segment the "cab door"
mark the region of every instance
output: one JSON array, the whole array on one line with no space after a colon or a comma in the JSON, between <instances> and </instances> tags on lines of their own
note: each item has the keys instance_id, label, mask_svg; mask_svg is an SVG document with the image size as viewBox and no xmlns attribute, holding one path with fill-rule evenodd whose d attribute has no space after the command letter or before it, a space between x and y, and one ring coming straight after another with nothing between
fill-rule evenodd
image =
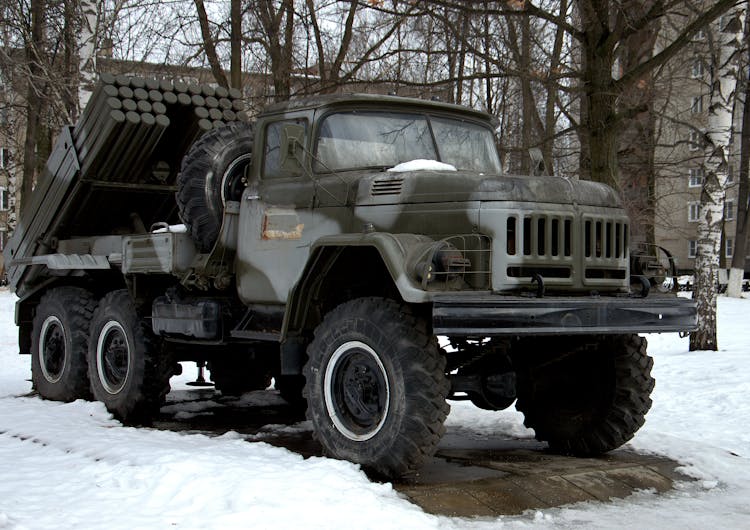
<instances>
[{"instance_id":1,"label":"cab door","mask_svg":"<svg viewBox=\"0 0 750 530\"><path fill-rule=\"evenodd\" d=\"M306 170L298 161L304 158L298 153L289 153L290 149L298 148L303 151L309 149L309 123L304 117L265 122L261 127L262 147L259 170L255 172L243 194L240 209L240 221L236 267L239 297L246 303L285 303L291 288L296 282L306 263L313 238L313 208L315 187Z\"/></svg>"}]
</instances>

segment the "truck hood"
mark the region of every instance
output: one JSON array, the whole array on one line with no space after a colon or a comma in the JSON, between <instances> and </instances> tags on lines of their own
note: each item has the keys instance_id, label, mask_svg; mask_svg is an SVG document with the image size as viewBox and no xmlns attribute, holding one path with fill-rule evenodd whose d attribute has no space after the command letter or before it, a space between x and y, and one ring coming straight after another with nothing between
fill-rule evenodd
<instances>
[{"instance_id":1,"label":"truck hood","mask_svg":"<svg viewBox=\"0 0 750 530\"><path fill-rule=\"evenodd\" d=\"M485 175L480 173L464 171L412 171L399 173L385 172L365 175L358 180L357 204L361 206L389 204L484 201L526 202L614 207L621 207L621 200L611 187L595 182L551 176L541 176Z\"/></svg>"}]
</instances>

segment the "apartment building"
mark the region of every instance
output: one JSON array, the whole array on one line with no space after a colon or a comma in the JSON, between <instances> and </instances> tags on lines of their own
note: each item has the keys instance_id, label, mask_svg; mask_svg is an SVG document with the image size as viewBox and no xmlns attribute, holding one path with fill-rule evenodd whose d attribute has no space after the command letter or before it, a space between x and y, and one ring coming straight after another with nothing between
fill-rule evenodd
<instances>
[{"instance_id":1,"label":"apartment building","mask_svg":"<svg viewBox=\"0 0 750 530\"><path fill-rule=\"evenodd\" d=\"M690 274L693 270L697 247L700 196L705 173L704 166L704 135L709 125L709 105L710 59L709 48L722 27L726 27L726 16L712 24L711 28L696 35L686 51L661 72L656 82L658 99L656 105L657 118L655 204L655 242L669 251L674 256L680 273ZM739 162L739 135L742 109L739 101L734 113L734 138L729 154L728 178L724 214L720 266L725 269L730 266L735 247ZM746 267L746 276L750 268Z\"/></svg>"}]
</instances>

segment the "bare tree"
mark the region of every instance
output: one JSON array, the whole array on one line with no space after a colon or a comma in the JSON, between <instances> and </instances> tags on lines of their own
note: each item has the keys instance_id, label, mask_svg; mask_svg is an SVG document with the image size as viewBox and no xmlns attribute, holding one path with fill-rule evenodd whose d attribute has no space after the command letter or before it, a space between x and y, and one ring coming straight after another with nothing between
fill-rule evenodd
<instances>
[{"instance_id":1,"label":"bare tree","mask_svg":"<svg viewBox=\"0 0 750 530\"><path fill-rule=\"evenodd\" d=\"M695 262L695 280L694 295L698 308L698 330L690 334L690 350L717 350L716 315L716 305L719 259L722 233L729 152L732 139L732 111L737 83L738 47L745 14L737 10L721 31L712 51L710 92L709 97L709 127L704 139L706 145L705 156L705 177L701 193L697 251Z\"/></svg>"},{"instance_id":2,"label":"bare tree","mask_svg":"<svg viewBox=\"0 0 750 530\"><path fill-rule=\"evenodd\" d=\"M217 54L215 41L216 39L211 30L210 24L203 0L194 0L203 40L203 46L206 57L210 65L212 73L217 83L226 88L229 88L229 83L222 67L221 62Z\"/></svg>"},{"instance_id":3,"label":"bare tree","mask_svg":"<svg viewBox=\"0 0 750 530\"><path fill-rule=\"evenodd\" d=\"M742 115L740 132L739 181L737 202L738 206L736 229L734 236L735 246L733 254L727 290L728 296L739 297L742 291L742 283L746 261L749 211L748 206L750 182L750 47L750 18L746 12L743 40L744 46L744 59L742 67L738 69L739 79L737 94L743 93L743 96L739 102L742 109Z\"/></svg>"},{"instance_id":4,"label":"bare tree","mask_svg":"<svg viewBox=\"0 0 750 530\"><path fill-rule=\"evenodd\" d=\"M25 52L28 69L28 77L26 91L26 127L24 148L22 186L18 209L21 211L33 188L38 163L37 154L37 147L41 127L40 123L43 111L42 87L40 82L42 77L42 68L41 63L46 44L44 30L44 15L46 7L46 0L31 0L31 23L30 32L25 44Z\"/></svg>"}]
</instances>

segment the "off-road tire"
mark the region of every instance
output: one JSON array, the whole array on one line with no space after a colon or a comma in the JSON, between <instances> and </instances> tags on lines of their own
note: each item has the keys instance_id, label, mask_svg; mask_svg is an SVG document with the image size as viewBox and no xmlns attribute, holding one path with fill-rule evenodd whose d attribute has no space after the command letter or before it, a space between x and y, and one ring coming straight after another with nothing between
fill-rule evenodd
<instances>
[{"instance_id":1,"label":"off-road tire","mask_svg":"<svg viewBox=\"0 0 750 530\"><path fill-rule=\"evenodd\" d=\"M434 451L445 430L443 425L450 408L446 402L449 384L444 372L445 360L428 328L427 321L414 315L408 306L380 298L360 298L341 304L329 313L315 331L314 339L308 347L308 361L304 369L306 383L304 394L308 404L307 417L312 422L314 434L329 456L358 463L379 477L398 478L418 468Z\"/></svg>"},{"instance_id":2,"label":"off-road tire","mask_svg":"<svg viewBox=\"0 0 750 530\"><path fill-rule=\"evenodd\" d=\"M223 127L207 132L190 148L183 159L178 177L176 199L180 218L186 226L200 252L209 252L216 242L222 224L225 200L239 201L245 184L243 180L244 171L251 160L254 133L251 125L244 122L232 122Z\"/></svg>"},{"instance_id":3,"label":"off-road tire","mask_svg":"<svg viewBox=\"0 0 750 530\"><path fill-rule=\"evenodd\" d=\"M173 372L174 363L170 361L170 356L164 351L145 320L139 317L132 299L126 290L117 290L109 293L102 299L92 317L88 351L88 363L92 392L95 399L102 402L115 417L127 424L142 424L150 422L157 413L170 389L169 380Z\"/></svg>"},{"instance_id":4,"label":"off-road tire","mask_svg":"<svg viewBox=\"0 0 750 530\"><path fill-rule=\"evenodd\" d=\"M645 416L651 406L650 394L656 384L650 373L654 362L647 354L647 341L638 335L598 336L595 347L574 346L557 362L547 362L537 355L534 362L528 364L519 381L519 393L516 408L525 415L524 425L535 430L537 440L548 442L551 450L558 453L579 456L594 456L613 450L630 440L645 421Z\"/></svg>"},{"instance_id":5,"label":"off-road tire","mask_svg":"<svg viewBox=\"0 0 750 530\"><path fill-rule=\"evenodd\" d=\"M54 288L42 297L37 307L32 326L31 346L32 358L32 380L33 386L42 398L69 402L78 399L90 399L91 395L87 369L87 352L89 335L89 326L96 303L91 293L84 289L70 286Z\"/></svg>"}]
</instances>

